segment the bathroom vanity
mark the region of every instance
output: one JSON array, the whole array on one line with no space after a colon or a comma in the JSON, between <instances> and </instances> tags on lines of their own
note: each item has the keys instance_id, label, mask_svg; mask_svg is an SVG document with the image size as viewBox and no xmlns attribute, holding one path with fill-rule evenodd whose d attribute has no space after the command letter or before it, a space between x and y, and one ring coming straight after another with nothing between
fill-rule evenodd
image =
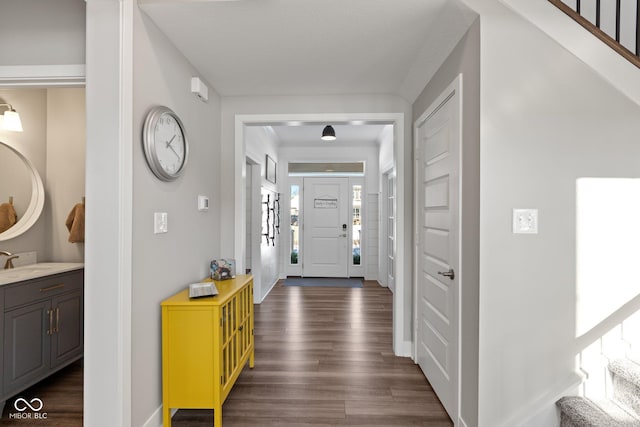
<instances>
[{"instance_id":1,"label":"bathroom vanity","mask_svg":"<svg viewBox=\"0 0 640 427\"><path fill-rule=\"evenodd\" d=\"M2 347L0 354L0 412L6 400L83 356L83 312L84 268L82 263L40 263L0 271L0 340Z\"/></svg>"}]
</instances>

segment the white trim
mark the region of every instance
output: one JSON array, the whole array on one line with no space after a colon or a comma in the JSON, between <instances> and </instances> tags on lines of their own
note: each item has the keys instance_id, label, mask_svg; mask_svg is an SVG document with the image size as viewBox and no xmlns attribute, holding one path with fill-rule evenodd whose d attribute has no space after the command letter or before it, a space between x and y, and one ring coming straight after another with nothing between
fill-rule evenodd
<instances>
[{"instance_id":1,"label":"white trim","mask_svg":"<svg viewBox=\"0 0 640 427\"><path fill-rule=\"evenodd\" d=\"M85 86L86 74L84 64L73 64L69 65L34 65L0 66L0 87L10 86L15 87L25 86L23 87L81 86Z\"/></svg>"},{"instance_id":2,"label":"white trim","mask_svg":"<svg viewBox=\"0 0 640 427\"><path fill-rule=\"evenodd\" d=\"M257 304L261 304L268 295L273 289L280 279L278 277L273 283L260 299L257 303Z\"/></svg>"},{"instance_id":3,"label":"white trim","mask_svg":"<svg viewBox=\"0 0 640 427\"><path fill-rule=\"evenodd\" d=\"M85 277L88 284L85 289L85 327L84 424L98 427L115 425L129 427L132 422L131 366L132 346L132 255L133 145L133 19L136 6L134 2L117 1L92 1L87 3L87 43L99 43L100 53L93 50L88 54L88 66L92 73L87 85L87 169L100 163L105 155L118 164L116 169L104 169L96 174L87 173L87 234L89 238L85 247ZM115 215L107 213L115 210Z\"/></svg>"},{"instance_id":4,"label":"white trim","mask_svg":"<svg viewBox=\"0 0 640 427\"><path fill-rule=\"evenodd\" d=\"M119 303L117 308L118 316L118 336L119 378L118 384L121 401L121 427L131 426L132 416L132 343L132 318L133 234L133 149L132 138L134 134L133 113L133 21L135 2L120 2L120 26L121 30L120 47L120 91L119 95L120 115L119 159L118 163L120 180L118 193L119 201L119 239L120 243L119 252Z\"/></svg>"},{"instance_id":5,"label":"white trim","mask_svg":"<svg viewBox=\"0 0 640 427\"><path fill-rule=\"evenodd\" d=\"M462 419L464 418L459 417L458 420L458 426L461 427L468 427L468 426L464 420Z\"/></svg>"},{"instance_id":6,"label":"white trim","mask_svg":"<svg viewBox=\"0 0 640 427\"><path fill-rule=\"evenodd\" d=\"M412 341L402 341L399 346L395 354L400 357L408 357L415 361L417 360L413 357L412 358L414 344Z\"/></svg>"},{"instance_id":7,"label":"white trim","mask_svg":"<svg viewBox=\"0 0 640 427\"><path fill-rule=\"evenodd\" d=\"M397 197L396 202L396 216L403 219L397 222L397 259L405 259L405 227L404 223L405 211L405 184L411 177L405 176L404 157L405 117L404 113L320 113L316 114L235 114L234 157L234 253L236 260L243 260L244 242L245 235L244 204L245 154L244 125L263 125L267 126L295 121L312 124L330 122L337 124L360 120L368 123L393 124L394 132L394 169L397 173L396 178ZM405 332L405 320L408 319L410 325L411 311L407 313L404 306L405 292L411 292L411 277L405 278L404 268L398 268L396 272L396 287L393 300L393 346L395 354L402 356L410 356L412 345L410 341L407 349L407 344L404 340ZM240 270L243 265L237 265Z\"/></svg>"},{"instance_id":8,"label":"white trim","mask_svg":"<svg viewBox=\"0 0 640 427\"><path fill-rule=\"evenodd\" d=\"M152 414L143 425L142 427L163 427L163 412L162 414L163 405L160 405ZM177 407L170 410L172 419L178 411Z\"/></svg>"}]
</instances>

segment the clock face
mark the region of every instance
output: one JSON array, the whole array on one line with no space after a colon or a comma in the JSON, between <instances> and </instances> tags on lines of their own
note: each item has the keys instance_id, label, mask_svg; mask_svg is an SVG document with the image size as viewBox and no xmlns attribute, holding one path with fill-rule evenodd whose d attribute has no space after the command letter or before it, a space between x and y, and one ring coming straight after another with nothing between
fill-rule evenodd
<instances>
[{"instance_id":1,"label":"clock face","mask_svg":"<svg viewBox=\"0 0 640 427\"><path fill-rule=\"evenodd\" d=\"M164 181L172 181L182 174L186 166L188 155L188 145L183 124L175 113L167 107L157 106L150 110L145 120L143 131L143 143L144 153L148 164L153 173L160 179Z\"/></svg>"},{"instance_id":2,"label":"clock face","mask_svg":"<svg viewBox=\"0 0 640 427\"><path fill-rule=\"evenodd\" d=\"M178 122L174 116L168 113L163 113L157 121L154 131L155 149L157 158L161 168L169 175L174 175L179 172L184 164L185 158L185 139L181 128Z\"/></svg>"}]
</instances>

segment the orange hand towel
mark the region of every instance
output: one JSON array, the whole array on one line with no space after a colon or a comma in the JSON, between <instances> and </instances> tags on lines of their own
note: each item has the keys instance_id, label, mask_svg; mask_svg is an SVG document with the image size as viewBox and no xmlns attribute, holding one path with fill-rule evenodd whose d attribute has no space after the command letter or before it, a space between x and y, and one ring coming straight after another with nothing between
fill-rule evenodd
<instances>
[{"instance_id":1,"label":"orange hand towel","mask_svg":"<svg viewBox=\"0 0 640 427\"><path fill-rule=\"evenodd\" d=\"M68 241L72 243L84 243L84 234L85 214L84 203L78 203L73 207L68 216L66 220L65 224L70 233Z\"/></svg>"},{"instance_id":2,"label":"orange hand towel","mask_svg":"<svg viewBox=\"0 0 640 427\"><path fill-rule=\"evenodd\" d=\"M14 207L11 203L2 203L0 206L0 233L4 232L14 225L17 221L17 216Z\"/></svg>"}]
</instances>

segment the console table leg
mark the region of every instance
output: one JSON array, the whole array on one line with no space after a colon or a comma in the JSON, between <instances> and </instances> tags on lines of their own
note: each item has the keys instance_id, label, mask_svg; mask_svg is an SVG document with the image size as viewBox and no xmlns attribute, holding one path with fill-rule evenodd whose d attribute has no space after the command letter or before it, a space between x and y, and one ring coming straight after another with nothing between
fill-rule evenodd
<instances>
[{"instance_id":1,"label":"console table leg","mask_svg":"<svg viewBox=\"0 0 640 427\"><path fill-rule=\"evenodd\" d=\"M219 407L214 409L214 426L217 427L221 427L222 425L222 408L221 406Z\"/></svg>"},{"instance_id":2,"label":"console table leg","mask_svg":"<svg viewBox=\"0 0 640 427\"><path fill-rule=\"evenodd\" d=\"M254 350L252 350L250 354L249 362L249 366L252 370L254 367L254 363L255 359Z\"/></svg>"},{"instance_id":3,"label":"console table leg","mask_svg":"<svg viewBox=\"0 0 640 427\"><path fill-rule=\"evenodd\" d=\"M171 427L171 408L165 405L163 405L163 427Z\"/></svg>"}]
</instances>

